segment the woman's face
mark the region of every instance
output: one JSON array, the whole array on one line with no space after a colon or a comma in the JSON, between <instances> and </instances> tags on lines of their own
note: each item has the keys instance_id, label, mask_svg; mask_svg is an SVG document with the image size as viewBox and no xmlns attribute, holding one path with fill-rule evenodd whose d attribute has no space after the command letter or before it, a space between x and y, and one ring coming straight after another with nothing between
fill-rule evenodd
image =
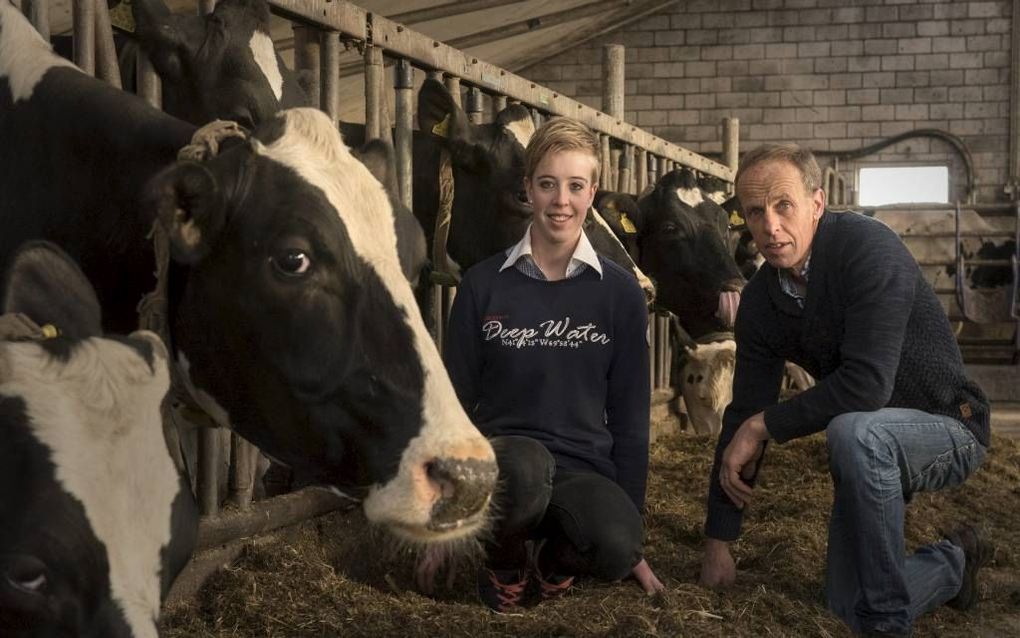
<instances>
[{"instance_id":1,"label":"woman's face","mask_svg":"<svg viewBox=\"0 0 1020 638\"><path fill-rule=\"evenodd\" d=\"M532 244L539 243L546 248L554 248L568 244L572 247L578 241L587 212L594 199L596 188L593 177L597 159L582 151L571 150L558 152L547 155L540 161L531 177L526 179L526 189L533 207L532 228Z\"/></svg>"}]
</instances>

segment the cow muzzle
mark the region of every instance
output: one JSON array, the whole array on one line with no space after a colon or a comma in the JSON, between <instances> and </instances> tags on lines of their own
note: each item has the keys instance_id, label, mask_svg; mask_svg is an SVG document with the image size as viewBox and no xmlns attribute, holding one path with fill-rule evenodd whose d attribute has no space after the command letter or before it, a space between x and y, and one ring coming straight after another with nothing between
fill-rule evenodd
<instances>
[{"instance_id":1,"label":"cow muzzle","mask_svg":"<svg viewBox=\"0 0 1020 638\"><path fill-rule=\"evenodd\" d=\"M395 534L405 540L417 543L433 543L469 538L481 530L487 523L488 506L497 480L498 471L492 447L485 438L477 434L458 444L445 446L433 453L411 449L405 454L396 478L383 486L373 488L364 502L365 514L371 522L387 527Z\"/></svg>"},{"instance_id":2,"label":"cow muzzle","mask_svg":"<svg viewBox=\"0 0 1020 638\"><path fill-rule=\"evenodd\" d=\"M455 530L460 527L479 523L485 512L495 485L498 473L495 461L476 459L460 459L442 458L427 465L426 476L440 498L433 505L428 528L437 532L443 533Z\"/></svg>"}]
</instances>

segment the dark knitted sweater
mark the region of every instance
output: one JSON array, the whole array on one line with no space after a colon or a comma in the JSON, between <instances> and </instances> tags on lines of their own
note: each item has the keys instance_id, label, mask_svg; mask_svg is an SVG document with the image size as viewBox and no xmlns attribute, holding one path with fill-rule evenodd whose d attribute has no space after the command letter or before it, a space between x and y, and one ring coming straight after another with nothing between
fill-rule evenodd
<instances>
[{"instance_id":1,"label":"dark knitted sweater","mask_svg":"<svg viewBox=\"0 0 1020 638\"><path fill-rule=\"evenodd\" d=\"M725 412L710 483L706 534L713 539L734 540L740 533L741 514L721 489L718 476L721 454L745 419L763 410L767 431L779 443L823 430L833 418L844 413L873 411L886 407L910 408L953 417L967 426L984 446L989 444L989 404L982 390L966 377L959 349L943 308L900 238L880 221L859 214L826 212L821 218L812 244L810 277L804 309L781 290L776 269L765 263L743 290L735 328L737 353L732 402ZM785 402L777 403L785 359L800 365L818 380L817 385Z\"/></svg>"},{"instance_id":2,"label":"dark knitted sweater","mask_svg":"<svg viewBox=\"0 0 1020 638\"><path fill-rule=\"evenodd\" d=\"M538 440L552 453L558 467L595 471L617 482L639 509L643 508L647 475L650 396L647 336L648 317L644 295L633 275L601 257L602 277L592 268L571 279L540 282L514 268L498 271L506 256L500 253L470 268L459 285L451 314L444 356L452 383L468 415L485 436L522 435Z\"/></svg>"}]
</instances>

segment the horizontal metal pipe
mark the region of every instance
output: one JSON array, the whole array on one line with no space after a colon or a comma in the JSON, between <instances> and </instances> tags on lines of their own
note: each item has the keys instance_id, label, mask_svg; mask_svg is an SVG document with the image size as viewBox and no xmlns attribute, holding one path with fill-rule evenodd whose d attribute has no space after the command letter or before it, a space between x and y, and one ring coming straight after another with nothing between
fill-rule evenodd
<instances>
[{"instance_id":1,"label":"horizontal metal pipe","mask_svg":"<svg viewBox=\"0 0 1020 638\"><path fill-rule=\"evenodd\" d=\"M200 521L196 551L214 548L238 539L267 533L335 510L355 507L355 502L340 497L322 488L309 487L298 491L253 503L249 509L222 511L216 515L204 516Z\"/></svg>"}]
</instances>

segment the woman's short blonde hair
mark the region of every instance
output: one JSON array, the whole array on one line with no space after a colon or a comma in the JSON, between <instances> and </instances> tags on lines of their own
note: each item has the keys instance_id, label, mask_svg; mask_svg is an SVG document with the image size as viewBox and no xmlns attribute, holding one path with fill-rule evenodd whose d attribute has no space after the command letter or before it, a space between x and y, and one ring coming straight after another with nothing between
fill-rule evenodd
<instances>
[{"instance_id":1,"label":"woman's short blonde hair","mask_svg":"<svg viewBox=\"0 0 1020 638\"><path fill-rule=\"evenodd\" d=\"M593 184L598 182L601 167L600 156L600 145L598 136L587 127L579 122L567 117L554 117L539 127L530 140L525 151L525 176L530 180L542 159L551 154L567 151L580 151L593 157Z\"/></svg>"}]
</instances>

